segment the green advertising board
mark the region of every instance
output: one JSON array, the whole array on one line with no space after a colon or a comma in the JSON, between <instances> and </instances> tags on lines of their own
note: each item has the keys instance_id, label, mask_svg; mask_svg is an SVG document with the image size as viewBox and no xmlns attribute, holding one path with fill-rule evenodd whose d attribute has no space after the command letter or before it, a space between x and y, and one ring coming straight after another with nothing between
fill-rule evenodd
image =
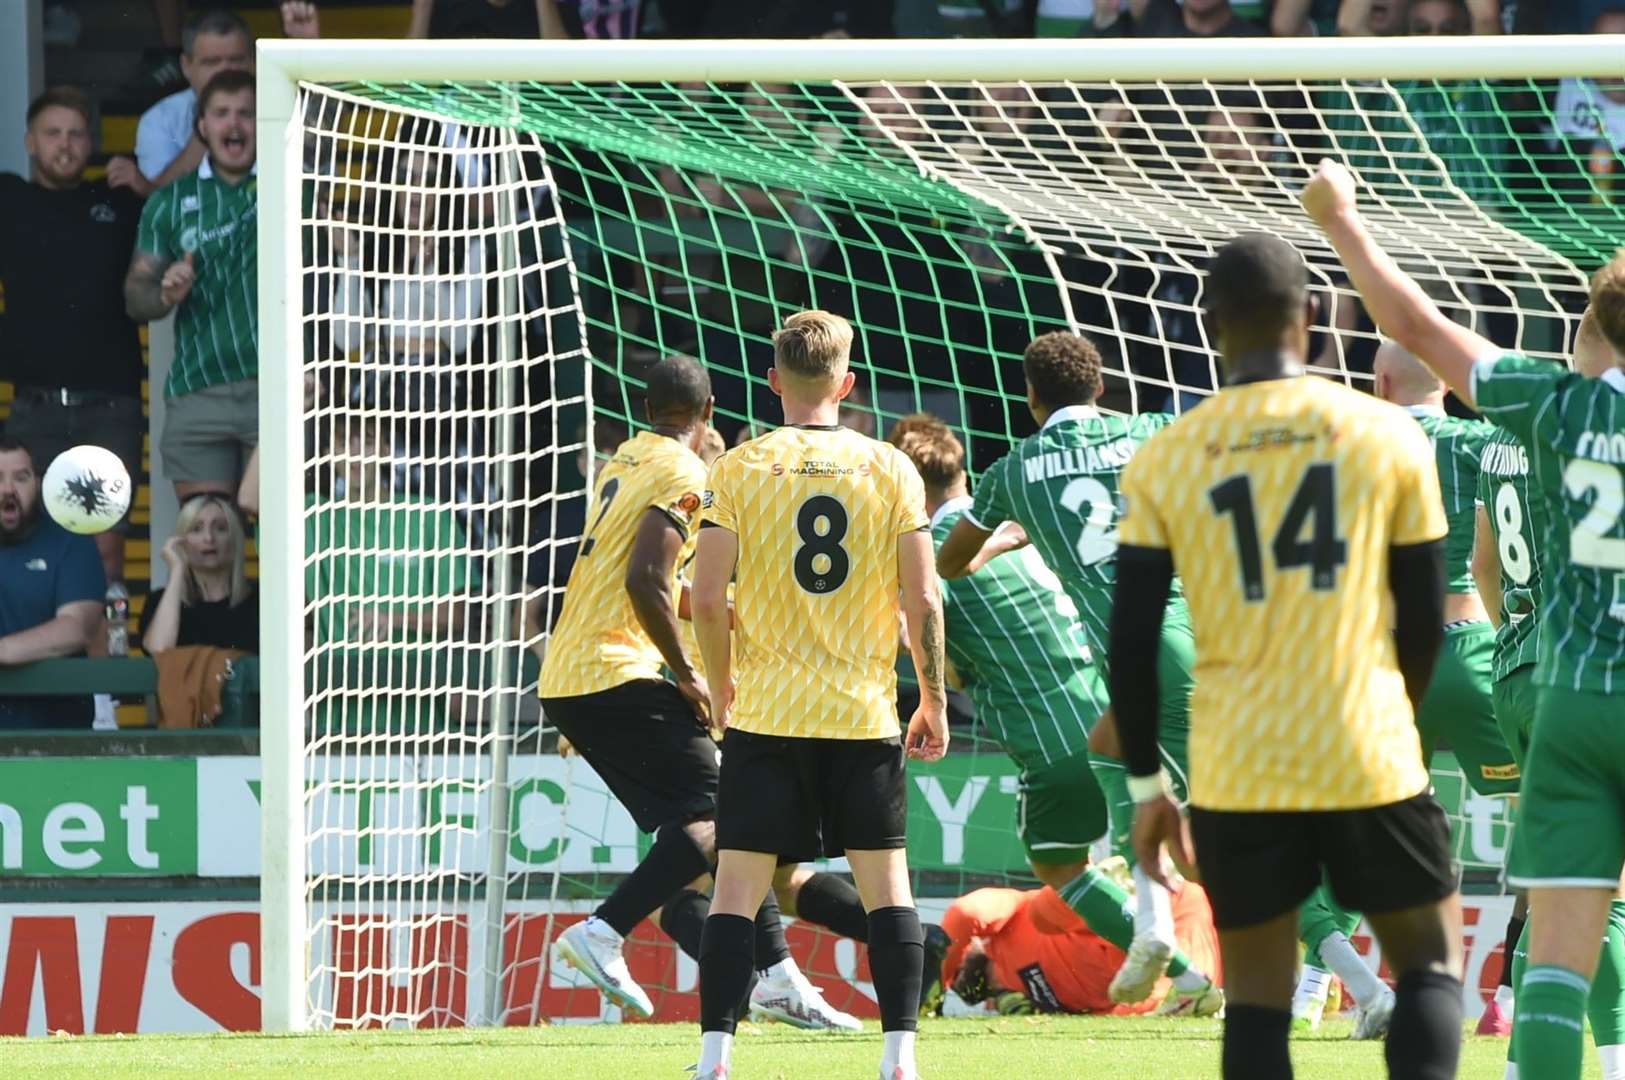
<instances>
[{"instance_id":1,"label":"green advertising board","mask_svg":"<svg viewBox=\"0 0 1625 1080\"><path fill-rule=\"evenodd\" d=\"M250 879L259 874L259 760L242 756L195 757L40 757L0 759L0 877L184 877ZM487 763L458 758L404 757L371 761L366 776L335 776L311 787L311 819L328 823L309 853L310 872L396 876L484 865L489 849ZM1019 769L986 743L933 764L911 763L908 769L910 863L949 890L961 879L1026 876L1026 860L1016 832ZM518 756L511 762L509 869L512 874L563 872L603 887L635 865L649 843L597 777L579 761L571 768L551 754ZM1473 795L1449 754L1440 754L1433 765L1436 790L1452 821L1456 850L1473 888L1494 890L1510 833L1510 804Z\"/></svg>"},{"instance_id":2,"label":"green advertising board","mask_svg":"<svg viewBox=\"0 0 1625 1080\"><path fill-rule=\"evenodd\" d=\"M73 757L0 760L0 875L73 876L188 876L198 873L197 758L101 758Z\"/></svg>"}]
</instances>

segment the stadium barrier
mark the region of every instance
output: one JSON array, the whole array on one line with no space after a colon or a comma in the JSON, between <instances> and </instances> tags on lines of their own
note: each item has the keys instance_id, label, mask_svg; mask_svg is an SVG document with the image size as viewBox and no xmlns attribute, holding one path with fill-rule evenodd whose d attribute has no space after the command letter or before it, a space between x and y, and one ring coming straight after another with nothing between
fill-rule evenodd
<instances>
[{"instance_id":1,"label":"stadium barrier","mask_svg":"<svg viewBox=\"0 0 1625 1080\"><path fill-rule=\"evenodd\" d=\"M261 765L255 732L227 731L11 736L0 741L0 1034L253 1030L260 1026L261 961L259 911ZM517 754L511 761L509 900L502 950L512 961L499 1014L507 1025L620 1018L567 968L544 962L546 938L585 915L644 852L647 841L589 768L549 754ZM321 992L340 1027L367 1024L394 998L424 1026L458 1026L488 1013L469 961L483 950L480 892L471 885L437 912L407 925L377 916L368 901L338 899L328 931L314 943L332 976ZM354 825L312 844L312 869L317 873L411 875L458 863L488 844L488 812L464 780L482 767L479 761L399 756L375 763L366 783L329 782L311 796L335 804L311 810ZM938 918L953 898L979 885L1027 881L1015 826L1018 769L1008 758L985 749L910 768L910 850L926 918ZM1508 832L1505 802L1470 797L1452 758L1443 754L1435 764L1435 782L1450 814L1467 876L1467 1011L1476 1016L1499 976L1501 939L1510 903L1484 869L1500 863ZM790 926L791 948L837 1005L874 1016L863 949L806 926ZM653 992L662 1021L697 1017L696 969L648 922L635 933L628 954L633 973ZM385 973L369 958L399 953L419 958L406 980ZM554 899L532 883L539 878L567 882Z\"/></svg>"}]
</instances>

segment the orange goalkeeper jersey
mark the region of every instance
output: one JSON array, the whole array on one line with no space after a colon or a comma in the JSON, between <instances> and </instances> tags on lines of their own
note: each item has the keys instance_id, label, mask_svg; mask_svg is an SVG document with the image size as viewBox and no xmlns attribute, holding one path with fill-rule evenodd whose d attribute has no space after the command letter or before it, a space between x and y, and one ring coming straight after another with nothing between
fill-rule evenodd
<instances>
[{"instance_id":1,"label":"orange goalkeeper jersey","mask_svg":"<svg viewBox=\"0 0 1625 1080\"><path fill-rule=\"evenodd\" d=\"M1126 954L1094 933L1051 887L1035 890L983 888L960 898L950 906L941 924L953 943L943 962L943 984L948 987L958 975L969 941L979 938L990 960L989 976L1001 989L1022 991L1040 1011L1128 1015L1150 1012L1160 1004L1172 984L1164 977L1147 1000L1127 1007L1112 1003L1107 989ZM1177 943L1198 970L1210 973L1217 983L1222 981L1217 934L1205 890L1188 882L1172 898Z\"/></svg>"}]
</instances>

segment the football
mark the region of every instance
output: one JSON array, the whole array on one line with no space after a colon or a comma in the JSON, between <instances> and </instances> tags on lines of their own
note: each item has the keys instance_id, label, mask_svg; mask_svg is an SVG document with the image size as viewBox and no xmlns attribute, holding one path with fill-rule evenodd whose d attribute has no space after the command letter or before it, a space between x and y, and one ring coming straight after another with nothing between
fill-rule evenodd
<instances>
[{"instance_id":1,"label":"football","mask_svg":"<svg viewBox=\"0 0 1625 1080\"><path fill-rule=\"evenodd\" d=\"M104 532L119 522L130 506L133 486L127 471L120 459L108 449L92 445L79 445L60 453L47 469L42 482L42 498L47 511L55 521L70 532L89 535Z\"/></svg>"}]
</instances>

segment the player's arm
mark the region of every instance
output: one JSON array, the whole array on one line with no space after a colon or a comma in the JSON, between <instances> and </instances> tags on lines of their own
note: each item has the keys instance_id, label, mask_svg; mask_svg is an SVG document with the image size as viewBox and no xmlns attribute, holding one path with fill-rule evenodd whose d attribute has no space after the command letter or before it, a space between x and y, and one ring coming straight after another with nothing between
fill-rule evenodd
<instances>
[{"instance_id":1,"label":"player's arm","mask_svg":"<svg viewBox=\"0 0 1625 1080\"><path fill-rule=\"evenodd\" d=\"M936 563L938 574L946 580L967 576L1004 551L1014 550L1027 542L1026 533L1014 522L1006 492L1005 474L1012 459L1007 457L997 462L983 476L976 486L974 503L959 519L937 552Z\"/></svg>"},{"instance_id":2,"label":"player's arm","mask_svg":"<svg viewBox=\"0 0 1625 1080\"><path fill-rule=\"evenodd\" d=\"M1447 575L1445 553L1448 529L1431 443L1416 424L1400 423L1385 446L1389 460L1376 464L1395 482L1395 499L1387 536L1389 548L1389 585L1394 601L1394 640L1398 663L1412 707L1419 706L1431 680L1443 637Z\"/></svg>"},{"instance_id":3,"label":"player's arm","mask_svg":"<svg viewBox=\"0 0 1625 1080\"><path fill-rule=\"evenodd\" d=\"M1444 543L1440 540L1416 544L1392 546L1389 551L1390 586L1395 606L1395 645L1399 664L1413 709L1419 706L1431 680L1443 638L1446 577Z\"/></svg>"},{"instance_id":4,"label":"player's arm","mask_svg":"<svg viewBox=\"0 0 1625 1080\"><path fill-rule=\"evenodd\" d=\"M938 572L947 580L974 574L993 559L1026 546L1031 543L1023 527L1014 521L1007 521L990 532L970 523L962 515L937 555ZM956 537L961 537L960 528L966 528L961 540L964 549L956 549L952 556L955 573L943 572L943 554ZM965 549L970 551L969 557L965 558ZM973 547L979 538L979 546Z\"/></svg>"},{"instance_id":5,"label":"player's arm","mask_svg":"<svg viewBox=\"0 0 1625 1080\"><path fill-rule=\"evenodd\" d=\"M1476 507L1474 543L1470 569L1474 582L1486 608L1491 623L1499 630L1503 617L1503 600L1501 586L1501 568L1497 544L1487 508L1481 504Z\"/></svg>"},{"instance_id":6,"label":"player's arm","mask_svg":"<svg viewBox=\"0 0 1625 1080\"><path fill-rule=\"evenodd\" d=\"M1324 159L1300 196L1304 207L1332 243L1374 322L1382 332L1425 362L1465 403L1474 404L1472 369L1477 360L1499 353L1495 345L1480 335L1449 320L1419 286L1375 241L1358 213L1353 177L1343 165Z\"/></svg>"},{"instance_id":7,"label":"player's arm","mask_svg":"<svg viewBox=\"0 0 1625 1080\"><path fill-rule=\"evenodd\" d=\"M645 511L639 522L625 572L624 585L637 620L659 651L666 666L672 672L678 688L703 720L709 717L710 695L704 679L696 671L684 649L678 623L678 600L673 594L673 573L686 538L684 531L665 511L652 507Z\"/></svg>"},{"instance_id":8,"label":"player's arm","mask_svg":"<svg viewBox=\"0 0 1625 1080\"><path fill-rule=\"evenodd\" d=\"M928 761L940 759L946 751L948 741L944 618L929 533L920 529L899 534L897 551L899 579L907 640L920 688L920 704L909 724L906 746L909 756Z\"/></svg>"},{"instance_id":9,"label":"player's arm","mask_svg":"<svg viewBox=\"0 0 1625 1080\"><path fill-rule=\"evenodd\" d=\"M966 576L972 572L972 565L994 534L995 530L984 529L966 515L962 515L936 553L936 571L942 578L950 580Z\"/></svg>"},{"instance_id":10,"label":"player's arm","mask_svg":"<svg viewBox=\"0 0 1625 1080\"><path fill-rule=\"evenodd\" d=\"M1109 632L1109 681L1119 745L1131 777L1150 779L1157 776L1160 766L1158 735L1160 691L1157 662L1164 611L1174 574L1171 553L1166 549L1125 545L1118 549L1115 588Z\"/></svg>"},{"instance_id":11,"label":"player's arm","mask_svg":"<svg viewBox=\"0 0 1625 1080\"><path fill-rule=\"evenodd\" d=\"M1129 790L1136 803L1132 840L1137 859L1151 877L1166 886L1169 881L1162 854L1165 844L1180 866L1194 863L1187 827L1159 763L1158 736L1160 690L1157 662L1163 617L1174 574L1172 554L1164 548L1123 545L1118 548L1113 608L1109 633L1109 680L1118 738L1129 775Z\"/></svg>"},{"instance_id":12,"label":"player's arm","mask_svg":"<svg viewBox=\"0 0 1625 1080\"><path fill-rule=\"evenodd\" d=\"M737 536L731 529L706 521L698 535L690 597L693 626L708 680L711 725L719 729L726 728L733 692L728 585L733 576L739 549Z\"/></svg>"},{"instance_id":13,"label":"player's arm","mask_svg":"<svg viewBox=\"0 0 1625 1080\"><path fill-rule=\"evenodd\" d=\"M1132 840L1137 859L1154 881L1169 884L1163 853L1165 845L1179 865L1194 864L1188 828L1160 763L1158 740L1160 690L1157 666L1163 618L1174 576L1172 546L1166 525L1153 498L1168 471L1158 452L1160 435L1146 444L1124 470L1119 485L1125 512L1120 522L1113 607L1109 628L1107 667L1117 734L1128 773L1128 791L1136 803Z\"/></svg>"}]
</instances>

